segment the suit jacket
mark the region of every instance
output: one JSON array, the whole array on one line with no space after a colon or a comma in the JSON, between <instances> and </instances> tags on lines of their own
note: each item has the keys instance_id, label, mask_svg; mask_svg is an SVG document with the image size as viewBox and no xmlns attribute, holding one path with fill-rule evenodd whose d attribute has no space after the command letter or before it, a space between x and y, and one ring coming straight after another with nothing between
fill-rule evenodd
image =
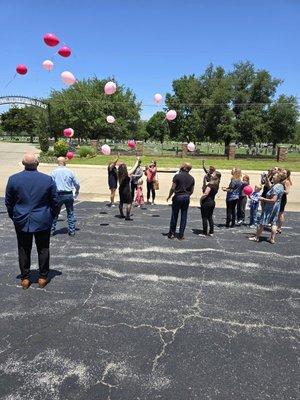
<instances>
[{"instance_id":1,"label":"suit jacket","mask_svg":"<svg viewBox=\"0 0 300 400\"><path fill-rule=\"evenodd\" d=\"M51 177L36 170L26 170L13 175L9 178L6 189L5 203L9 216L13 221L17 230L28 232L34 232L50 230L56 210L58 206L58 197L55 183Z\"/></svg>"}]
</instances>

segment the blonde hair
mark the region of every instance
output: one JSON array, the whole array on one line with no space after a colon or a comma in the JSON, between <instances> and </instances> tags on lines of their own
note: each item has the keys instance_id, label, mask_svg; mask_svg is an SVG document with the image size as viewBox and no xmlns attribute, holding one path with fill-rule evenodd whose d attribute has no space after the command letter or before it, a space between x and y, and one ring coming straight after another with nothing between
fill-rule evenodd
<instances>
[{"instance_id":1,"label":"blonde hair","mask_svg":"<svg viewBox=\"0 0 300 400\"><path fill-rule=\"evenodd\" d=\"M181 171L185 171L188 172L192 169L192 165L189 163L186 162L182 164L180 168Z\"/></svg>"},{"instance_id":2,"label":"blonde hair","mask_svg":"<svg viewBox=\"0 0 300 400\"><path fill-rule=\"evenodd\" d=\"M240 168L234 168L232 171L232 178L235 179L241 179L242 175L242 172Z\"/></svg>"}]
</instances>

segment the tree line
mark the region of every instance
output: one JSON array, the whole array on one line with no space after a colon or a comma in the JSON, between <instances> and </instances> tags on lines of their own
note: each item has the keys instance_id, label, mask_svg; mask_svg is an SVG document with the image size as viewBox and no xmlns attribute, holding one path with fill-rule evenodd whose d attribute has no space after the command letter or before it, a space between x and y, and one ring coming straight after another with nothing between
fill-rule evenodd
<instances>
[{"instance_id":1,"label":"tree line","mask_svg":"<svg viewBox=\"0 0 300 400\"><path fill-rule=\"evenodd\" d=\"M202 141L223 142L226 146L232 141L252 145L259 143L272 143L275 148L278 143L299 141L298 105L296 96L276 95L277 90L282 81L274 77L266 70L257 70L253 64L247 61L234 64L233 69L227 72L220 66L209 65L201 76L185 75L173 81L172 86L173 92L166 94L164 111L157 112L147 121L142 121L140 115L142 106L131 89L119 84L117 92L111 96L104 95L104 86L108 79L102 80L95 78L80 81L66 89L52 91L48 99L43 99L48 105L47 111L33 107L13 108L1 115L1 129L10 134L20 134L25 132L31 136L38 135L42 143L47 143L49 136L57 138L62 135L63 128L72 127L79 139L112 139L119 140L133 138L140 140L157 140L162 143L168 139L180 141ZM178 117L169 123L165 118L166 109L175 109ZM113 115L116 119L115 123L109 124L106 120L107 115Z\"/></svg>"}]
</instances>

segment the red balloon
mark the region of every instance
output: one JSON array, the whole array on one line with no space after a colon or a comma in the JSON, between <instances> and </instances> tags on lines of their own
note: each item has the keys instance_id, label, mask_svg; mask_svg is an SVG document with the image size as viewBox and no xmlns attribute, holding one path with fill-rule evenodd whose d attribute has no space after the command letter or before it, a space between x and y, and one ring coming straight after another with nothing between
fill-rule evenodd
<instances>
[{"instance_id":1,"label":"red balloon","mask_svg":"<svg viewBox=\"0 0 300 400\"><path fill-rule=\"evenodd\" d=\"M65 46L64 46L60 48L58 52L58 54L62 56L63 57L69 57L71 54L71 49L69 47Z\"/></svg>"},{"instance_id":2,"label":"red balloon","mask_svg":"<svg viewBox=\"0 0 300 400\"><path fill-rule=\"evenodd\" d=\"M26 66L23 64L19 64L18 66L17 64L16 71L17 73L21 75L25 75L27 72L28 71Z\"/></svg>"},{"instance_id":3,"label":"red balloon","mask_svg":"<svg viewBox=\"0 0 300 400\"><path fill-rule=\"evenodd\" d=\"M249 185L248 185L244 187L243 191L246 196L250 196L252 194L253 190L251 186Z\"/></svg>"},{"instance_id":4,"label":"red balloon","mask_svg":"<svg viewBox=\"0 0 300 400\"><path fill-rule=\"evenodd\" d=\"M70 151L68 151L66 155L66 158L70 160L74 157L74 152Z\"/></svg>"},{"instance_id":5,"label":"red balloon","mask_svg":"<svg viewBox=\"0 0 300 400\"><path fill-rule=\"evenodd\" d=\"M52 47L56 46L60 42L58 38L57 38L55 34L50 33L46 33L43 38L45 43L49 46Z\"/></svg>"},{"instance_id":6,"label":"red balloon","mask_svg":"<svg viewBox=\"0 0 300 400\"><path fill-rule=\"evenodd\" d=\"M134 149L136 146L136 144L134 140L132 139L133 140L128 140L128 144L127 142L129 148Z\"/></svg>"}]
</instances>

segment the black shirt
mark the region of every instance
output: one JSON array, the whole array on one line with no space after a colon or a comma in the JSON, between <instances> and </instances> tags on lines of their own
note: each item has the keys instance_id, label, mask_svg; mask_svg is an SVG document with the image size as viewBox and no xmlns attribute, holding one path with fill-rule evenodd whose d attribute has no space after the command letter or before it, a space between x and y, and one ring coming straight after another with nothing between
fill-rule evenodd
<instances>
[{"instance_id":1,"label":"black shirt","mask_svg":"<svg viewBox=\"0 0 300 400\"><path fill-rule=\"evenodd\" d=\"M175 192L176 195L191 195L195 182L194 178L187 172L186 171L182 171L180 172L174 176L173 181L176 185Z\"/></svg>"},{"instance_id":2,"label":"black shirt","mask_svg":"<svg viewBox=\"0 0 300 400\"><path fill-rule=\"evenodd\" d=\"M219 187L218 185L213 184L209 184L206 186L210 187L210 191L208 195L201 201L202 204L214 201L215 199L216 194L218 193Z\"/></svg>"}]
</instances>

